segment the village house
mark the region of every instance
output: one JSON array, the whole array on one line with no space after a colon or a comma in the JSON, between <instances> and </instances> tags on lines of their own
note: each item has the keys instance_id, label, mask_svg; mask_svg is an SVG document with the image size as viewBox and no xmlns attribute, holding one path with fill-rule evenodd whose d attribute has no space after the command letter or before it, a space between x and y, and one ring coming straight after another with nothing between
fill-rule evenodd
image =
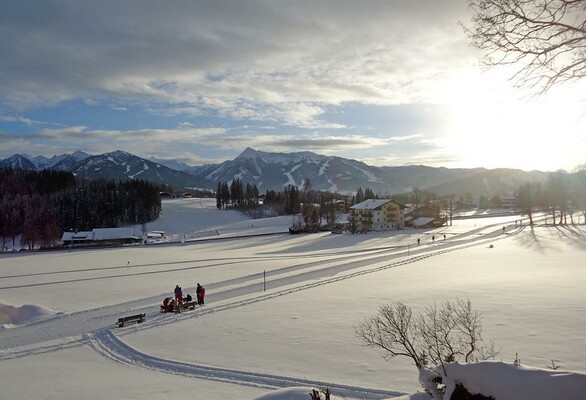
<instances>
[{"instance_id":1,"label":"village house","mask_svg":"<svg viewBox=\"0 0 586 400\"><path fill-rule=\"evenodd\" d=\"M502 195L492 197L489 201L489 207L494 208L515 208L517 205L517 199L516 195L510 194L500 194Z\"/></svg>"},{"instance_id":2,"label":"village house","mask_svg":"<svg viewBox=\"0 0 586 400\"><path fill-rule=\"evenodd\" d=\"M382 231L404 229L404 212L405 206L394 200L388 199L369 199L350 207L352 217L356 222L359 231Z\"/></svg>"}]
</instances>

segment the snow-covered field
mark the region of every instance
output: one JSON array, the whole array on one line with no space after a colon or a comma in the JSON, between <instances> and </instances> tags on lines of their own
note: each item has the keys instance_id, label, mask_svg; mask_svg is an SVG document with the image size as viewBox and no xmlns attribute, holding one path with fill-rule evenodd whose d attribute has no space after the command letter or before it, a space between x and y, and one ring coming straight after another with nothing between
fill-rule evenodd
<instances>
[{"instance_id":1,"label":"snow-covered field","mask_svg":"<svg viewBox=\"0 0 586 400\"><path fill-rule=\"evenodd\" d=\"M305 235L282 234L292 222L291 216L254 220L232 211L217 211L214 199L178 199L164 202L161 219L147 226L149 231L163 230L169 239L185 241L110 249L62 251L0 255L0 391L2 398L86 399L107 398L142 399L252 399L272 395L272 399L309 398L307 387L330 387L338 397L353 399L390 398L419 390L416 369L405 359L384 360L374 351L365 347L354 334L354 326L377 311L381 303L399 300L419 311L428 305L448 299L468 298L483 315L483 336L494 339L501 350L498 359L510 364L518 357L525 366L547 369L553 363L561 369L586 373L586 226L521 225L519 216L478 218L454 221L453 226L432 230L406 230L364 235L335 235L328 233ZM197 282L207 287L206 305L180 314L160 314L159 305L177 284L193 296ZM114 324L119 317L145 312L146 322L117 329Z\"/></svg>"}]
</instances>

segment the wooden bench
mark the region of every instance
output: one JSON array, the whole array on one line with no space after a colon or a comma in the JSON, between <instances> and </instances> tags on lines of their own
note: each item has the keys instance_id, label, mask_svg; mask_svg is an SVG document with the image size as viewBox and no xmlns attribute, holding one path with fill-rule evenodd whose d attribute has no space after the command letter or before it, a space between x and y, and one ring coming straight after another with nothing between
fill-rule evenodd
<instances>
[{"instance_id":1,"label":"wooden bench","mask_svg":"<svg viewBox=\"0 0 586 400\"><path fill-rule=\"evenodd\" d=\"M191 301L193 302L185 302L180 305L176 306L174 310L175 313L179 313L183 310L193 310L195 309L196 301Z\"/></svg>"},{"instance_id":2,"label":"wooden bench","mask_svg":"<svg viewBox=\"0 0 586 400\"><path fill-rule=\"evenodd\" d=\"M142 313L144 314L140 314L129 316L119 318L117 322L118 327L123 327L125 323L130 322L142 323L143 322L146 315L146 314Z\"/></svg>"}]
</instances>

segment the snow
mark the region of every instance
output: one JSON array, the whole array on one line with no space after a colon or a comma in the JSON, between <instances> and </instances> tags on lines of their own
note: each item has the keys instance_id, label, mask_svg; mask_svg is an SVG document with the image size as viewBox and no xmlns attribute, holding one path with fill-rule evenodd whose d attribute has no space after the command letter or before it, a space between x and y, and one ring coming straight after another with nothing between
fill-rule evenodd
<instances>
[{"instance_id":1,"label":"snow","mask_svg":"<svg viewBox=\"0 0 586 400\"><path fill-rule=\"evenodd\" d=\"M463 365L456 363L446 365L448 376L454 381L463 384L472 393L481 393L487 396L492 396L496 399L503 400L514 400L524 398L535 400L570 399L579 399L585 397L584 389L586 388L586 375L562 371L531 368L524 366L517 366L500 362L482 362L477 364Z\"/></svg>"},{"instance_id":2,"label":"snow","mask_svg":"<svg viewBox=\"0 0 586 400\"><path fill-rule=\"evenodd\" d=\"M373 173L365 169L355 166L353 167L360 171L364 174L368 182L381 182L383 181L379 178Z\"/></svg>"},{"instance_id":3,"label":"snow","mask_svg":"<svg viewBox=\"0 0 586 400\"><path fill-rule=\"evenodd\" d=\"M413 221L413 226L416 228L418 228L426 225L435 220L435 218L425 217L419 217L414 220Z\"/></svg>"},{"instance_id":4,"label":"snow","mask_svg":"<svg viewBox=\"0 0 586 400\"><path fill-rule=\"evenodd\" d=\"M291 172L283 172L283 174L287 177L288 181L281 186L286 187L290 185L294 186L298 186Z\"/></svg>"},{"instance_id":5,"label":"snow","mask_svg":"<svg viewBox=\"0 0 586 400\"><path fill-rule=\"evenodd\" d=\"M4 329L27 323L44 316L48 316L53 314L53 311L44 307L35 305L25 305L18 307L6 304L0 304L0 324Z\"/></svg>"},{"instance_id":6,"label":"snow","mask_svg":"<svg viewBox=\"0 0 586 400\"><path fill-rule=\"evenodd\" d=\"M311 391L316 389L308 387L291 387L285 389L275 390L274 392L258 397L257 400L306 400L309 398L309 394L313 392ZM333 400L343 400L343 399L334 395L334 396L329 397ZM323 393L320 394L324 397Z\"/></svg>"},{"instance_id":7,"label":"snow","mask_svg":"<svg viewBox=\"0 0 586 400\"><path fill-rule=\"evenodd\" d=\"M111 239L132 238L136 236L134 228L94 228L92 231L93 236L93 240L107 240Z\"/></svg>"},{"instance_id":8,"label":"snow","mask_svg":"<svg viewBox=\"0 0 586 400\"><path fill-rule=\"evenodd\" d=\"M496 362L466 365L448 364L448 376L475 389L490 382L496 399L571 399L583 397L586 352L585 273L584 266L586 226L548 226L539 221L536 227L518 224L519 216L501 216L455 220L453 226L434 229L416 229L359 235L321 233L304 235L283 234L291 223L291 216L254 220L236 212L216 210L215 199L175 199L164 201L160 220L147 225L148 231L165 231L167 243L104 249L0 254L0 358L0 390L3 398L92 399L96 398L157 399L202 397L208 399L309 399L310 390L330 387L336 399L426 399L419 391L417 370L405 359L384 360L373 350L362 346L353 329L363 318L373 315L383 302L400 301L419 311L429 304L455 298L468 298L483 317L483 337L494 338L501 351ZM160 314L159 305L177 284L192 295L198 282L207 288L206 305L180 314ZM145 323L115 328L118 317L145 312ZM218 231L214 238L172 242L193 231ZM445 234L448 239L432 242L431 237ZM512 365L518 356L523 366ZM558 369L549 371L553 359Z\"/></svg>"},{"instance_id":9,"label":"snow","mask_svg":"<svg viewBox=\"0 0 586 400\"><path fill-rule=\"evenodd\" d=\"M374 210L391 201L390 199L367 199L360 203L356 204L350 208L360 210Z\"/></svg>"}]
</instances>

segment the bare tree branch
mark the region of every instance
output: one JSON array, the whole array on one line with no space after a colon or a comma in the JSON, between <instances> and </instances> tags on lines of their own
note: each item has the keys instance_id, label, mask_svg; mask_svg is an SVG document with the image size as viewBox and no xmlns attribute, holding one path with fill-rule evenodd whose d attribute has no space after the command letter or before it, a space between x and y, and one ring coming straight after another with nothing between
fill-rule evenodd
<instances>
[{"instance_id":1,"label":"bare tree branch","mask_svg":"<svg viewBox=\"0 0 586 400\"><path fill-rule=\"evenodd\" d=\"M398 356L409 357L420 371L429 362L444 367L444 362L452 362L462 358L467 362L490 358L496 355L493 344L487 347L482 344L480 314L472 308L470 301L462 301L458 299L456 302L445 301L440 307L434 305L426 308L424 313L414 318L411 308L399 302L382 305L376 315L363 321L355 330L356 334L368 346L381 350L383 358L388 359Z\"/></svg>"},{"instance_id":2,"label":"bare tree branch","mask_svg":"<svg viewBox=\"0 0 586 400\"><path fill-rule=\"evenodd\" d=\"M536 90L537 94L543 94L556 85L580 79L586 76L586 0L468 0L469 9L473 12L472 27L462 24L474 47L484 50L485 54L481 60L482 65L488 68L500 65L519 64L519 69L510 79L519 87L527 87Z\"/></svg>"}]
</instances>

